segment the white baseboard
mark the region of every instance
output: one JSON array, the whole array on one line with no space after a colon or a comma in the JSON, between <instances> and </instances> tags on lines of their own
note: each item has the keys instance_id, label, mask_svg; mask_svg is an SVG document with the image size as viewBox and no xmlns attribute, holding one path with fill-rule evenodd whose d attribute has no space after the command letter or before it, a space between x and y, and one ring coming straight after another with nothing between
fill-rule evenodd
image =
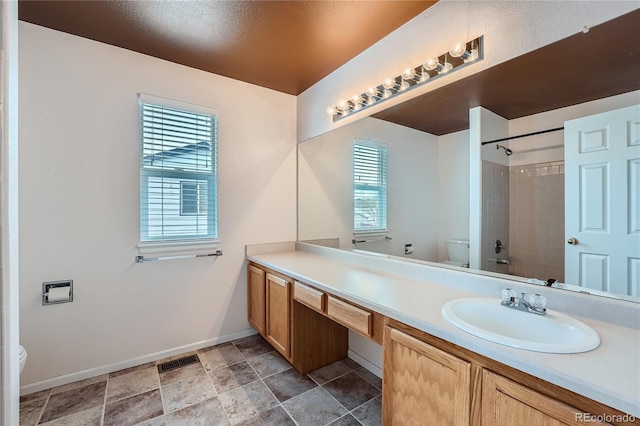
<instances>
[{"instance_id":1,"label":"white baseboard","mask_svg":"<svg viewBox=\"0 0 640 426\"><path fill-rule=\"evenodd\" d=\"M348 357L366 369L380 378L382 378L382 367L378 366L367 360L360 355L353 351L349 349L348 352Z\"/></svg>"},{"instance_id":2,"label":"white baseboard","mask_svg":"<svg viewBox=\"0 0 640 426\"><path fill-rule=\"evenodd\" d=\"M111 364L55 377L21 386L19 394L24 395L82 380L132 367L154 361L210 346L225 343L233 340L252 335L257 334L255 330L251 328L242 331L174 348Z\"/></svg>"}]
</instances>

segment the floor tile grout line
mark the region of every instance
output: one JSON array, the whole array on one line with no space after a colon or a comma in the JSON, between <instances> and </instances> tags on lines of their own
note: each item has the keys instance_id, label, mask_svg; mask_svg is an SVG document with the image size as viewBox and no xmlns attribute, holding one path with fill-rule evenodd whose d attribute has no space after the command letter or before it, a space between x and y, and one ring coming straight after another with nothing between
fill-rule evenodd
<instances>
[{"instance_id":1,"label":"floor tile grout line","mask_svg":"<svg viewBox=\"0 0 640 426\"><path fill-rule=\"evenodd\" d=\"M367 404L371 402L375 399L382 396L381 392L380 394L368 400L351 410L349 412L359 423L363 424L353 413L354 411Z\"/></svg>"},{"instance_id":2,"label":"floor tile grout line","mask_svg":"<svg viewBox=\"0 0 640 426\"><path fill-rule=\"evenodd\" d=\"M349 371L345 373L339 375L323 383L320 383L311 376L311 373L313 373L313 371L308 373L306 375L317 384L320 386L335 380L344 376L352 372L356 373L355 372L355 370L349 367L340 360L341 361L336 361L326 366L325 367L332 365L339 362L341 364L346 367ZM323 367L318 368L320 369L325 368ZM317 370L313 370L316 371L319 369L315 369Z\"/></svg>"},{"instance_id":3,"label":"floor tile grout line","mask_svg":"<svg viewBox=\"0 0 640 426\"><path fill-rule=\"evenodd\" d=\"M219 395L212 382L205 367L200 362L204 370L204 374L209 381L216 396L198 402L189 404L184 406L177 410L170 412L165 409L163 391L162 389L164 387L160 384L160 390L163 408L163 414L168 422L168 416L171 414L176 413L185 409L201 403L206 401L210 399L219 399L218 397ZM181 380L167 384L165 387L187 380L188 380L203 374L195 374L197 375L190 376ZM160 416L156 416L156 418ZM226 412L225 415L226 418Z\"/></svg>"},{"instance_id":4,"label":"floor tile grout line","mask_svg":"<svg viewBox=\"0 0 640 426\"><path fill-rule=\"evenodd\" d=\"M353 370L348 373L346 373L331 380L321 385L317 385L320 387L326 392L334 399L344 408L347 410L347 414L351 414L353 418L361 424L362 424L357 417L354 416L352 412L360 407L365 404L382 395L381 390L356 373L359 377L381 393L374 397L369 399L363 403L357 406L350 410L337 400L337 398L332 395L329 391L324 388L324 384L325 385L345 376L353 371L355 374L355 370Z\"/></svg>"},{"instance_id":5,"label":"floor tile grout line","mask_svg":"<svg viewBox=\"0 0 640 426\"><path fill-rule=\"evenodd\" d=\"M107 376L107 382L105 386L105 393L102 406L102 411L100 425L103 426L105 421L106 409L106 402L108 393L109 385L109 380L110 378L108 374Z\"/></svg>"},{"instance_id":6,"label":"floor tile grout line","mask_svg":"<svg viewBox=\"0 0 640 426\"><path fill-rule=\"evenodd\" d=\"M213 381L209 375L209 373L204 365L203 366L205 370L205 374L207 375L216 395L215 397L220 405L225 416L230 425L232 424L231 420L222 403L220 400L220 396L221 394L218 390L213 382Z\"/></svg>"},{"instance_id":7,"label":"floor tile grout line","mask_svg":"<svg viewBox=\"0 0 640 426\"><path fill-rule=\"evenodd\" d=\"M280 404L280 402L279 400L267 385L264 381L264 380L260 375L250 363L248 363L250 367L254 372L262 383L267 389L272 396L273 396L276 401L278 401L278 404Z\"/></svg>"},{"instance_id":8,"label":"floor tile grout line","mask_svg":"<svg viewBox=\"0 0 640 426\"><path fill-rule=\"evenodd\" d=\"M332 395L329 391L325 389L323 385L319 385L320 388L325 392L332 398L342 407L348 412L346 413L350 413L351 410L347 409L337 398Z\"/></svg>"},{"instance_id":9,"label":"floor tile grout line","mask_svg":"<svg viewBox=\"0 0 640 426\"><path fill-rule=\"evenodd\" d=\"M164 386L166 387L182 382L189 380L202 375L206 376L215 394L212 398L208 398L198 402L188 404L176 410L170 412L166 412L164 405L164 396L163 399L163 407L164 415L167 416L170 414L175 413L192 406L199 404L210 399L214 399L214 398L219 400L219 394L208 373L203 364L202 366L204 370L204 374L198 374L184 378L175 382L170 383ZM161 387L161 395L163 395L162 386ZM226 417L226 411L225 414Z\"/></svg>"},{"instance_id":10,"label":"floor tile grout line","mask_svg":"<svg viewBox=\"0 0 640 426\"><path fill-rule=\"evenodd\" d=\"M163 414L168 423L168 414L166 411L165 407L164 398L161 381L160 378L160 374L157 369L157 363L156 365L157 379L159 394L160 392L161 403Z\"/></svg>"},{"instance_id":11,"label":"floor tile grout line","mask_svg":"<svg viewBox=\"0 0 640 426\"><path fill-rule=\"evenodd\" d=\"M364 380L371 385L377 389L382 392L382 389L375 384L373 383L362 375L356 370L353 370L354 374L355 373ZM367 370L366 371L372 374L374 374ZM381 377L380 380L382 380ZM375 374L374 375L375 377Z\"/></svg>"},{"instance_id":12,"label":"floor tile grout line","mask_svg":"<svg viewBox=\"0 0 640 426\"><path fill-rule=\"evenodd\" d=\"M279 403L276 405L281 407L296 426L299 426L298 422L295 419L291 414L285 407L283 404L283 401L280 401L269 387L264 381L265 378L271 377L290 370L294 367L291 367L281 372L272 374L263 378L258 373L252 365L247 360L247 364L249 365L259 378L259 379L264 385L275 399ZM290 398L287 401L305 393L320 386L316 382L316 386L313 388L300 394ZM266 353L271 353L270 351Z\"/></svg>"},{"instance_id":13,"label":"floor tile grout line","mask_svg":"<svg viewBox=\"0 0 640 426\"><path fill-rule=\"evenodd\" d=\"M322 383L318 383L314 378L310 376L310 373L306 374L313 380L319 385L317 386L323 386L327 384L345 376L355 371L350 371L335 377L321 384Z\"/></svg>"},{"instance_id":14,"label":"floor tile grout line","mask_svg":"<svg viewBox=\"0 0 640 426\"><path fill-rule=\"evenodd\" d=\"M296 398L298 398L305 394L314 391L315 389L322 388L320 387L322 386L318 385L317 386L313 388L303 392L295 396L288 399L284 402L287 402ZM298 423L292 415L285 408L283 403L280 403L285 411L294 422L297 426L298 424Z\"/></svg>"},{"instance_id":15,"label":"floor tile grout line","mask_svg":"<svg viewBox=\"0 0 640 426\"><path fill-rule=\"evenodd\" d=\"M289 418L293 421L296 426L298 426L298 424L296 421L286 409L283 405L281 401L277 398L273 392L266 383L265 383L263 378L260 378L260 380L267 389L269 392L277 402L278 404L274 407L270 409L274 409L279 406L283 409ZM270 377L274 375L269 376ZM284 370L287 371L289 370Z\"/></svg>"},{"instance_id":16,"label":"floor tile grout line","mask_svg":"<svg viewBox=\"0 0 640 426\"><path fill-rule=\"evenodd\" d=\"M92 407L85 408L81 410L72 412L56 418L49 420L45 423L40 423L46 407L49 401L50 396L45 398L47 399L44 406L40 409L40 413L36 421L35 426L41 425L52 422L58 422L68 417L77 415L78 414L96 409L102 407L101 419L103 418L104 412L105 403L103 397L103 403ZM106 397L106 384L105 386L105 399ZM44 398L38 398L41 399L46 399ZM100 424L102 425L102 421Z\"/></svg>"},{"instance_id":17,"label":"floor tile grout line","mask_svg":"<svg viewBox=\"0 0 640 426\"><path fill-rule=\"evenodd\" d=\"M329 392L322 386L324 385L321 385L317 386L325 392L340 405L340 407L344 408L347 412L345 415L350 413L350 410L349 410ZM334 419L333 421L337 420L338 419Z\"/></svg>"},{"instance_id":18,"label":"floor tile grout line","mask_svg":"<svg viewBox=\"0 0 640 426\"><path fill-rule=\"evenodd\" d=\"M253 380L242 385L239 385L227 390L223 392L219 392L217 388L216 388L214 383L214 389L216 392L217 396L219 396L221 395L242 387L256 382L260 380L259 374L258 376L256 373L257 379Z\"/></svg>"},{"instance_id":19,"label":"floor tile grout line","mask_svg":"<svg viewBox=\"0 0 640 426\"><path fill-rule=\"evenodd\" d=\"M247 364L249 364L249 365L260 379L265 379L271 377L289 370L293 369L293 366L276 351L274 350L275 351L268 352L264 354L262 354L251 358L255 358L259 356L269 354L273 352L275 352L289 367L284 370L273 373L263 377L257 372L251 363L247 360Z\"/></svg>"},{"instance_id":20,"label":"floor tile grout line","mask_svg":"<svg viewBox=\"0 0 640 426\"><path fill-rule=\"evenodd\" d=\"M244 385L228 390L227 392L229 392L235 389L240 388L247 385L252 384L258 381L262 382L262 383L272 395L273 397L273 395L268 387L262 380L257 372L249 362L245 359L245 361L249 367L254 373L258 379L250 382ZM230 424L233 424L224 406L221 404L223 411L227 417L227 420L228 418ZM274 396L275 400L279 402L279 400ZM261 413L258 413L258 417L259 415Z\"/></svg>"},{"instance_id":21,"label":"floor tile grout line","mask_svg":"<svg viewBox=\"0 0 640 426\"><path fill-rule=\"evenodd\" d=\"M341 419L350 415L358 424L364 426L364 424L350 412L347 413L340 417L325 425L323 426L328 426L337 421Z\"/></svg>"},{"instance_id":22,"label":"floor tile grout line","mask_svg":"<svg viewBox=\"0 0 640 426\"><path fill-rule=\"evenodd\" d=\"M291 414L281 402L279 405L296 426L300 426L299 424Z\"/></svg>"},{"instance_id":23,"label":"floor tile grout line","mask_svg":"<svg viewBox=\"0 0 640 426\"><path fill-rule=\"evenodd\" d=\"M109 404L124 400L125 399L143 394L144 393L150 392L157 389L160 389L160 385L159 376L158 374L158 387L156 388L146 390L142 391L122 397L111 401L108 401L108 397L105 401L105 410L107 402ZM119 376L117 377L121 377L123 376ZM127 373L130 374L132 373ZM175 383L177 382L172 382Z\"/></svg>"},{"instance_id":24,"label":"floor tile grout line","mask_svg":"<svg viewBox=\"0 0 640 426\"><path fill-rule=\"evenodd\" d=\"M35 426L37 426L40 422L40 421L49 402L49 400L51 396L51 388L50 391L46 398L46 399L45 403L41 409L39 414L34 425Z\"/></svg>"},{"instance_id":25,"label":"floor tile grout line","mask_svg":"<svg viewBox=\"0 0 640 426\"><path fill-rule=\"evenodd\" d=\"M203 365L205 372L206 375L209 380L209 382L211 385L215 393L215 397L218 398L220 394L216 388L216 387L212 380L210 374L209 376L209 371L207 371L207 368Z\"/></svg>"}]
</instances>

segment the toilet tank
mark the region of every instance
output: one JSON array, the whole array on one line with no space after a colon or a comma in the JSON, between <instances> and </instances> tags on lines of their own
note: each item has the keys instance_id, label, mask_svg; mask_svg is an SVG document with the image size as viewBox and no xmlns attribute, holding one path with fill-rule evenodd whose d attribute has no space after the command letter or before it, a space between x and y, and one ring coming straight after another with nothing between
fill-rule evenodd
<instances>
[{"instance_id":1,"label":"toilet tank","mask_svg":"<svg viewBox=\"0 0 640 426\"><path fill-rule=\"evenodd\" d=\"M458 263L467 264L469 261L469 240L464 240L452 239L446 241L447 252L450 260Z\"/></svg>"}]
</instances>

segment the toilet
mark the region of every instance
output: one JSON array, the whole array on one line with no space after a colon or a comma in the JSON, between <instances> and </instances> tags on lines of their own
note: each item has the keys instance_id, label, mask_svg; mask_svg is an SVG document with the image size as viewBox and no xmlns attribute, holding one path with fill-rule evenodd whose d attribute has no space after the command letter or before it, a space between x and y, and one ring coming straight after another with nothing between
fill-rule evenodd
<instances>
[{"instance_id":1,"label":"toilet","mask_svg":"<svg viewBox=\"0 0 640 426\"><path fill-rule=\"evenodd\" d=\"M470 244L468 240L462 240L452 239L446 241L447 252L448 254L449 260L441 263L455 266L469 268L469 248Z\"/></svg>"},{"instance_id":2,"label":"toilet","mask_svg":"<svg viewBox=\"0 0 640 426\"><path fill-rule=\"evenodd\" d=\"M27 352L24 347L21 344L19 347L19 358L20 372L21 374L25 366L27 358Z\"/></svg>"}]
</instances>

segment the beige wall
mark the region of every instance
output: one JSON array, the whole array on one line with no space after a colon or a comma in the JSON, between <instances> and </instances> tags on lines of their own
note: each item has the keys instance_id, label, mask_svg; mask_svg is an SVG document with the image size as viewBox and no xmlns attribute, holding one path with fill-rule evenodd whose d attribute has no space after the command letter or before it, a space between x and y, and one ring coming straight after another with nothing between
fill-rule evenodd
<instances>
[{"instance_id":1,"label":"beige wall","mask_svg":"<svg viewBox=\"0 0 640 426\"><path fill-rule=\"evenodd\" d=\"M296 239L296 97L20 21L20 274L20 337L29 354L28 363L22 375L23 391L32 391L114 370L253 332L247 321L245 244ZM184 259L135 264L139 239L139 161L138 92L140 92L218 109L219 213L219 235L224 256L217 258ZM42 281L74 279L74 302L46 307L41 304Z\"/></svg>"}]
</instances>

